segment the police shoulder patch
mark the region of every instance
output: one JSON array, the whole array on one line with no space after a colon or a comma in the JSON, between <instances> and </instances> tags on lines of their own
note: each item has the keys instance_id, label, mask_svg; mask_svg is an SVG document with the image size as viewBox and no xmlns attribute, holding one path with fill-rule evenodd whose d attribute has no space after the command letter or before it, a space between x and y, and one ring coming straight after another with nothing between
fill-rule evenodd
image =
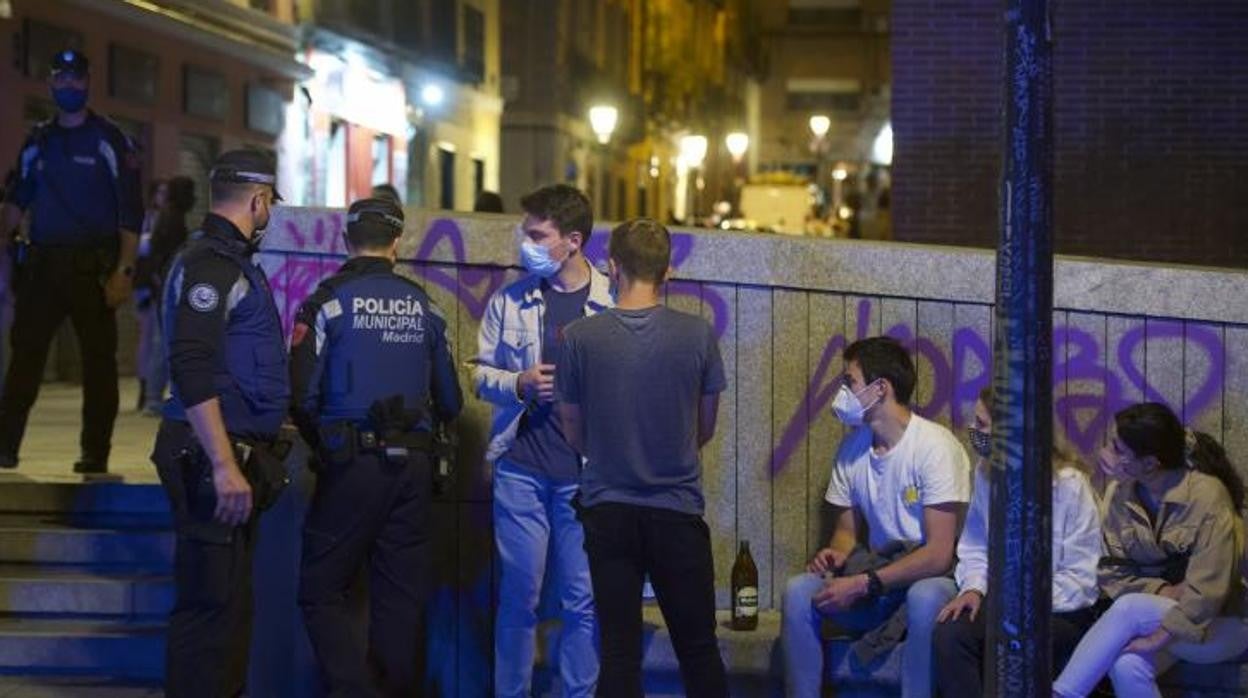
<instances>
[{"instance_id":1,"label":"police shoulder patch","mask_svg":"<svg viewBox=\"0 0 1248 698\"><path fill-rule=\"evenodd\" d=\"M201 312L209 312L215 309L218 305L220 300L218 291L211 285L206 283L201 283L193 286L189 291L187 295L188 303L192 309Z\"/></svg>"}]
</instances>

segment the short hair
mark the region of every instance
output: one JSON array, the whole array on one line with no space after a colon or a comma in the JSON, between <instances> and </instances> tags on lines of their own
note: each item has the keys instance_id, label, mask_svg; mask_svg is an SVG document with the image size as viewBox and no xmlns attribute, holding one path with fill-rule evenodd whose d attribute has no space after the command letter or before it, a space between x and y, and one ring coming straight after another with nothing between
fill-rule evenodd
<instances>
[{"instance_id":1,"label":"short hair","mask_svg":"<svg viewBox=\"0 0 1248 698\"><path fill-rule=\"evenodd\" d=\"M167 204L173 209L184 213L193 208L196 202L195 183L191 178L184 176L176 176L168 180Z\"/></svg>"},{"instance_id":2,"label":"short hair","mask_svg":"<svg viewBox=\"0 0 1248 698\"><path fill-rule=\"evenodd\" d=\"M396 187L388 183L380 183L372 186L371 195L372 198L391 198L397 205L402 206L402 199Z\"/></svg>"},{"instance_id":3,"label":"short hair","mask_svg":"<svg viewBox=\"0 0 1248 698\"><path fill-rule=\"evenodd\" d=\"M482 191L477 197L473 207L473 212L504 213L504 208L502 197L497 193L492 191Z\"/></svg>"},{"instance_id":4,"label":"short hair","mask_svg":"<svg viewBox=\"0 0 1248 698\"><path fill-rule=\"evenodd\" d=\"M909 405L916 383L916 368L908 351L894 338L882 336L863 339L850 344L843 352L843 361L857 363L863 374L865 382L869 384L880 379L888 380L892 387L896 401L903 405Z\"/></svg>"},{"instance_id":5,"label":"short hair","mask_svg":"<svg viewBox=\"0 0 1248 698\"><path fill-rule=\"evenodd\" d=\"M670 265L671 247L670 233L663 225L651 219L637 218L620 224L612 230L608 245L609 256L620 266L622 271L631 280L647 282L658 284L662 282Z\"/></svg>"},{"instance_id":6,"label":"short hair","mask_svg":"<svg viewBox=\"0 0 1248 698\"><path fill-rule=\"evenodd\" d=\"M241 182L221 180L211 180L209 193L211 205L231 203L237 203L252 196L263 188L270 188L269 185L250 182Z\"/></svg>"},{"instance_id":7,"label":"short hair","mask_svg":"<svg viewBox=\"0 0 1248 698\"><path fill-rule=\"evenodd\" d=\"M583 239L583 245L588 242L592 232L593 222L592 207L589 198L580 190L567 184L556 184L540 188L522 197L520 204L525 213L540 219L551 221L560 234L565 237L573 232L581 232Z\"/></svg>"}]
</instances>

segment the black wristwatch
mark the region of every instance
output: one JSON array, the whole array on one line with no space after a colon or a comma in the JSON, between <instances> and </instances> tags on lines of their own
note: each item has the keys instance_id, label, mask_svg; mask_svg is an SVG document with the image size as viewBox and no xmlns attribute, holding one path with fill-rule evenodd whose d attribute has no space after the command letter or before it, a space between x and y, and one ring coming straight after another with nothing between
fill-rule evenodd
<instances>
[{"instance_id":1,"label":"black wristwatch","mask_svg":"<svg viewBox=\"0 0 1248 698\"><path fill-rule=\"evenodd\" d=\"M884 586L882 581L879 577L875 570L868 570L864 573L867 577L867 591L868 597L874 599L879 597L884 591Z\"/></svg>"}]
</instances>

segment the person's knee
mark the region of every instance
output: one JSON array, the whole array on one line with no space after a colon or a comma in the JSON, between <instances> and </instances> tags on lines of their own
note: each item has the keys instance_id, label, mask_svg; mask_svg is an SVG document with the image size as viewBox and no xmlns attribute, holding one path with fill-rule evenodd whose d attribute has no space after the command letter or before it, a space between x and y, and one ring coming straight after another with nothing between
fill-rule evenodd
<instances>
[{"instance_id":1,"label":"person's knee","mask_svg":"<svg viewBox=\"0 0 1248 698\"><path fill-rule=\"evenodd\" d=\"M932 626L939 611L953 597L956 592L951 581L946 578L931 578L921 580L912 585L907 591L906 601L908 622L911 627L920 626Z\"/></svg>"},{"instance_id":2,"label":"person's knee","mask_svg":"<svg viewBox=\"0 0 1248 698\"><path fill-rule=\"evenodd\" d=\"M1143 655L1131 653L1124 653L1116 659L1110 671L1110 678L1115 687L1116 695L1128 695L1131 687L1137 686L1142 682L1150 682L1154 680L1154 668L1152 662Z\"/></svg>"},{"instance_id":3,"label":"person's knee","mask_svg":"<svg viewBox=\"0 0 1248 698\"><path fill-rule=\"evenodd\" d=\"M822 585L822 581L819 576L809 573L804 573L788 578L783 596L784 611L797 610L809 608L812 598Z\"/></svg>"},{"instance_id":4,"label":"person's knee","mask_svg":"<svg viewBox=\"0 0 1248 698\"><path fill-rule=\"evenodd\" d=\"M1153 594L1137 593L1129 593L1117 598L1106 612L1106 615L1132 619L1138 619L1144 616L1155 615L1158 604L1158 600L1163 598Z\"/></svg>"}]
</instances>

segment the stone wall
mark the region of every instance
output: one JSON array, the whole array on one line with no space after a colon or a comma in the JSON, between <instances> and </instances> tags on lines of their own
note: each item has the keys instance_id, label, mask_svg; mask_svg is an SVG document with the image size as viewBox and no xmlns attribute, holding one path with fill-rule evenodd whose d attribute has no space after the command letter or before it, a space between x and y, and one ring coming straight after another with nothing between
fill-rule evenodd
<instances>
[{"instance_id":1,"label":"stone wall","mask_svg":"<svg viewBox=\"0 0 1248 698\"><path fill-rule=\"evenodd\" d=\"M777 606L785 577L799 570L825 537L822 499L831 459L843 429L829 410L842 347L856 339L884 332L911 346L919 368L916 410L965 434L976 395L989 382L995 262L991 252L958 248L681 230L674 233L675 279L665 291L670 306L705 316L717 330L729 376L716 437L702 452L708 523L712 529L720 605L726 605L729 575L738 540L748 540L759 568L762 604ZM1054 384L1059 434L1087 457L1102 443L1116 409L1142 399L1165 401L1190 424L1221 439L1234 459L1248 463L1248 273L1060 258L1056 270ZM461 449L455 486L437 501L439 568L433 621L446 630L439 669L466 694L487 677L491 647L493 564L489 468L482 461L489 407L471 397L459 422ZM445 311L466 392L471 386L466 360L475 352L476 334L486 302L493 292L517 277L513 216L447 216L412 210L400 249L404 270L419 279ZM277 208L261 256L288 328L298 304L343 259L342 211ZM604 263L608 229L597 229L586 249L592 262Z\"/></svg>"}]
</instances>

